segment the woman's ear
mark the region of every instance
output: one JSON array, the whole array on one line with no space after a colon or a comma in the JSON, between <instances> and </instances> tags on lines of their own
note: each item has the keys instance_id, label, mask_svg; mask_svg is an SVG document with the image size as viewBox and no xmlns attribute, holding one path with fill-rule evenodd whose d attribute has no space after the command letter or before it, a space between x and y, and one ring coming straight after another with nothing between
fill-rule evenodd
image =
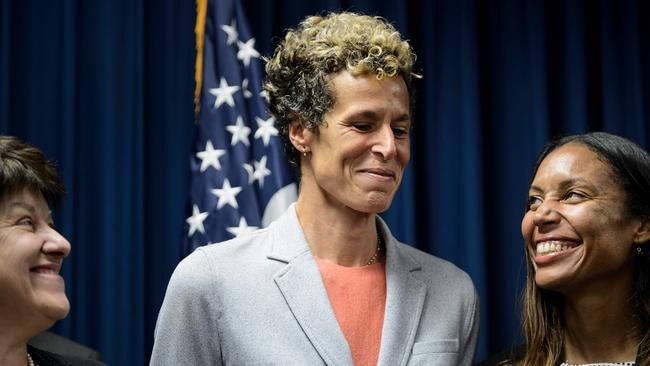
<instances>
[{"instance_id":1,"label":"woman's ear","mask_svg":"<svg viewBox=\"0 0 650 366\"><path fill-rule=\"evenodd\" d=\"M638 227L637 228L634 239L635 244L645 244L650 245L650 216L643 216Z\"/></svg>"},{"instance_id":2,"label":"woman's ear","mask_svg":"<svg viewBox=\"0 0 650 366\"><path fill-rule=\"evenodd\" d=\"M304 154L310 152L311 149L310 146L313 136L312 131L305 127L298 118L294 118L289 126L289 137L292 144L299 152Z\"/></svg>"}]
</instances>

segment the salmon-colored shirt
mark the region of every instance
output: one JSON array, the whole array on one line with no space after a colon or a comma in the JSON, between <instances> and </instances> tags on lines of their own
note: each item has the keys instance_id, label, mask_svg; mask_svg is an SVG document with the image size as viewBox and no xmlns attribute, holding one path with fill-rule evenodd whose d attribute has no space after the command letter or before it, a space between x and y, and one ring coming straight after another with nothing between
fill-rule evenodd
<instances>
[{"instance_id":1,"label":"salmon-colored shirt","mask_svg":"<svg viewBox=\"0 0 650 366\"><path fill-rule=\"evenodd\" d=\"M386 287L385 268L383 263L376 263L369 266L357 267L346 267L338 265L327 260L316 257L328 296L337 320L350 348L355 366L368 366L377 364L380 348L386 298Z\"/></svg>"}]
</instances>

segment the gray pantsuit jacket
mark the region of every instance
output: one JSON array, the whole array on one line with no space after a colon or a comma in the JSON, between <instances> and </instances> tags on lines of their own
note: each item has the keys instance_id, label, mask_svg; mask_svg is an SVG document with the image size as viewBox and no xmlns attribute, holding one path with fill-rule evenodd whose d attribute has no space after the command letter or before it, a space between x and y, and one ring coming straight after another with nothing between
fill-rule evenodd
<instances>
[{"instance_id":1,"label":"gray pantsuit jacket","mask_svg":"<svg viewBox=\"0 0 650 366\"><path fill-rule=\"evenodd\" d=\"M351 353L333 312L317 265L310 251L292 205L279 219L266 228L224 243L199 248L179 264L171 278L157 322L151 365L352 365ZM450 263L400 243L390 233L385 223L381 222L387 249L386 270L387 299L378 365L471 365L478 335L478 299L473 285L468 275Z\"/></svg>"}]
</instances>

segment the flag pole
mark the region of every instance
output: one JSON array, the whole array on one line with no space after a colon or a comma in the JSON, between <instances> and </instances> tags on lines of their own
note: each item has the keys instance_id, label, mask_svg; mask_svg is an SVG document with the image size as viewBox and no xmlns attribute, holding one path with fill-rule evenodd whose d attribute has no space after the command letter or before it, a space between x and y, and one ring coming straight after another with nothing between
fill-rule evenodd
<instances>
[{"instance_id":1,"label":"flag pole","mask_svg":"<svg viewBox=\"0 0 650 366\"><path fill-rule=\"evenodd\" d=\"M195 123L198 124L199 118L198 118L200 110L200 99L202 83L203 67L203 57L204 43L205 25L207 9L207 0L197 0L197 15L195 27L196 41L196 47L195 76L194 106L195 112Z\"/></svg>"}]
</instances>

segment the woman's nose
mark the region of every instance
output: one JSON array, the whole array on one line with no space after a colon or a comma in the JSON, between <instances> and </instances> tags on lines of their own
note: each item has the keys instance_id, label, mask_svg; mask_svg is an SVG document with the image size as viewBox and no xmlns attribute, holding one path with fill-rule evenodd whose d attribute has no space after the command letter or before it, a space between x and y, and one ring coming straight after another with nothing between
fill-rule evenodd
<instances>
[{"instance_id":1,"label":"woman's nose","mask_svg":"<svg viewBox=\"0 0 650 366\"><path fill-rule=\"evenodd\" d=\"M381 156L383 160L391 160L395 158L396 150L397 150L395 138L392 128L389 124L381 127L377 132L377 141L373 146L372 151Z\"/></svg>"},{"instance_id":2,"label":"woman's nose","mask_svg":"<svg viewBox=\"0 0 650 366\"><path fill-rule=\"evenodd\" d=\"M533 217L533 221L536 227L541 227L545 225L552 224L559 222L560 216L556 209L551 202L545 201L536 209Z\"/></svg>"},{"instance_id":3,"label":"woman's nose","mask_svg":"<svg viewBox=\"0 0 650 366\"><path fill-rule=\"evenodd\" d=\"M67 239L60 234L59 232L52 228L48 228L45 233L45 241L43 245L43 252L47 254L52 255L63 257L63 258L68 256L71 250L71 246Z\"/></svg>"}]
</instances>

